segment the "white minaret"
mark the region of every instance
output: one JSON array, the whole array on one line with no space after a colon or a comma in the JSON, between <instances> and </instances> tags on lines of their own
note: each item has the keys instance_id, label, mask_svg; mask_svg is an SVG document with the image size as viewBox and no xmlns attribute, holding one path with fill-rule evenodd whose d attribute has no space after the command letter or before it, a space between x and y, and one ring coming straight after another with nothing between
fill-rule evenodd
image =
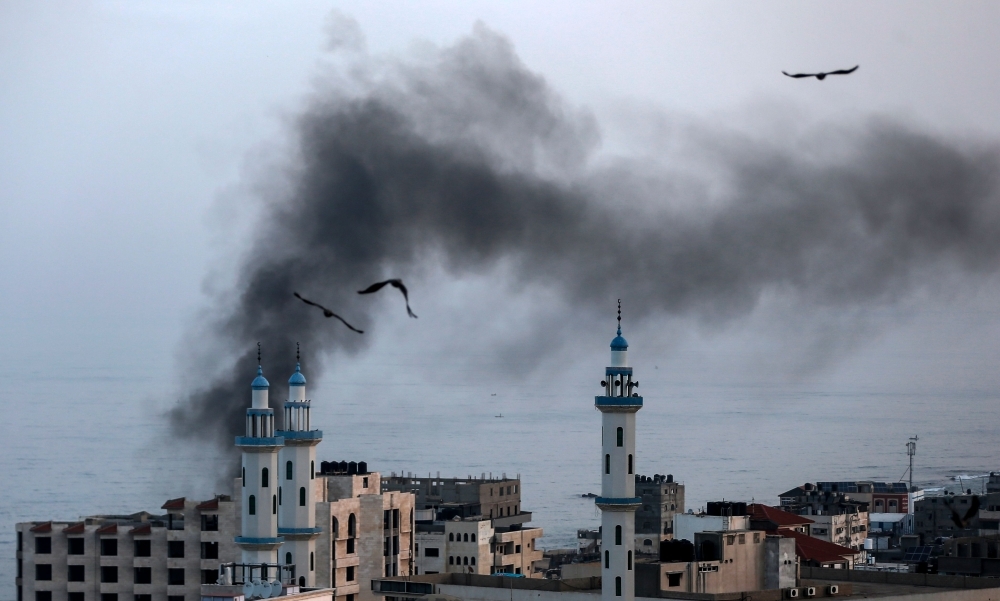
<instances>
[{"instance_id":1,"label":"white minaret","mask_svg":"<svg viewBox=\"0 0 1000 601\"><path fill-rule=\"evenodd\" d=\"M281 564L294 564L296 580L301 586L314 586L316 570L315 543L321 531L315 524L315 470L316 448L322 439L322 431L311 429L310 401L306 399L306 379L301 372L298 350L296 370L289 380L289 394L284 406L284 430L277 432L285 440L285 446L279 452L280 479L279 484L278 532L286 541L280 552Z\"/></svg>"},{"instance_id":2,"label":"white minaret","mask_svg":"<svg viewBox=\"0 0 1000 601\"><path fill-rule=\"evenodd\" d=\"M273 410L268 407L268 394L269 384L262 374L262 368L258 365L257 377L252 381L252 405L246 415L246 435L237 437L235 443L242 451L242 496L241 535L234 539L242 551L242 564L277 563L277 552L283 541L278 535L278 453L284 442L280 436L275 436ZM260 363L260 353L258 347L258 363Z\"/></svg>"},{"instance_id":3,"label":"white minaret","mask_svg":"<svg viewBox=\"0 0 1000 601\"><path fill-rule=\"evenodd\" d=\"M627 342L621 335L621 312L619 299L617 335L611 343L611 365L607 367L605 380L601 382L606 394L595 397L595 407L602 412L602 450L601 457L602 491L596 502L602 513L602 601L634 601L634 513L641 502L635 495L635 413L642 408L642 398L631 391L639 383L633 379L632 368L627 365Z\"/></svg>"}]
</instances>

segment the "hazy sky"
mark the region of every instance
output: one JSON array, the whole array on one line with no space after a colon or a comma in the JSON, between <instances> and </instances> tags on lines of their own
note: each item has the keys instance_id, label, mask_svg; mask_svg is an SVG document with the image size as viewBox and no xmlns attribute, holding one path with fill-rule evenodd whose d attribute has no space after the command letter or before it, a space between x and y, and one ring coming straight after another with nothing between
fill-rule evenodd
<instances>
[{"instance_id":1,"label":"hazy sky","mask_svg":"<svg viewBox=\"0 0 1000 601\"><path fill-rule=\"evenodd\" d=\"M386 98L396 80L426 84L431 98L426 107L412 107L404 96L388 103L423 126L445 129L449 86L470 79L436 77L440 57L483 28L490 39L507 39L524 72L556 99L548 108L569 138L541 143L582 153L571 167L519 163L502 119L486 127L474 145L496 151L503 169L524 172L599 200L603 190L620 225L631 218L640 225L661 186L676 186L674 208L693 201L682 192L692 184L698 202L725 206L751 192L726 189L747 181L714 179L719 164L743 166L758 154L816 170L839 186L898 149L908 169L919 153L925 170L943 163L919 152L910 157L918 137L957 151L973 166L990 226L997 210L996 141L1000 140L1000 6L994 2L0 2L0 358L6 371L43 370L45 365L137 369L170 383L162 395L154 394L165 408L189 393L193 378L224 370L248 348L228 348L208 324L227 316L218 299L240 296L240 274L258 260L271 227L257 220L294 193L269 173L295 171L301 116L337 94ZM885 269L904 283L841 302L834 276L819 287L764 278L750 286L745 306L644 311L641 334L631 336L637 361L668 371L664 381L718 383L803 383L819 387L1000 389L998 285L993 251L964 253L964 240L916 250L915 268ZM452 361L455 369L478 362L473 376L501 383L518 367L518 346L530 344L552 377L526 374L554 392L569 378L598 376L613 331L613 305L599 317L596 302L568 313L567 286L548 287L503 261L462 272L431 252L410 265L411 296L419 320L406 320L395 298L373 300L379 327L371 327L366 343L372 346L325 372L328 379L363 363L390 365L426 381L427 395L436 393L424 358ZM913 138L865 154L855 144L872 123L888 121ZM861 64L858 73L821 82L788 79L780 71L831 70ZM647 203L632 207L608 173L627 172L626 185ZM834 256L864 264L865 249ZM652 246L636 246L633 257L638 265ZM768 228L749 230L766 247ZM530 329L549 322L543 341ZM783 181L767 181L767 190L782 190ZM437 131L414 130L436 141Z\"/></svg>"}]
</instances>

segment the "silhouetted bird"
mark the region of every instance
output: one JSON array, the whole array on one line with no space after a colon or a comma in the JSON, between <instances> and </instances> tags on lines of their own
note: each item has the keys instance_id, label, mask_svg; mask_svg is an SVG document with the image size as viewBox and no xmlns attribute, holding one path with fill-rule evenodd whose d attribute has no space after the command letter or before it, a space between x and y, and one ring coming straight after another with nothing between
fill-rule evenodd
<instances>
[{"instance_id":1,"label":"silhouetted bird","mask_svg":"<svg viewBox=\"0 0 1000 601\"><path fill-rule=\"evenodd\" d=\"M388 284L400 290L404 297L406 304L406 308L408 315L412 318L418 318L412 311L408 303L408 292L405 286L400 279L391 279L373 284L364 290L358 292L358 294L370 294L378 291Z\"/></svg>"},{"instance_id":2,"label":"silhouetted bird","mask_svg":"<svg viewBox=\"0 0 1000 601\"><path fill-rule=\"evenodd\" d=\"M822 82L828 75L843 75L852 73L858 69L860 65L857 65L850 69L808 74L804 73L796 74L790 74L784 71L781 72L788 77L797 78L815 77Z\"/></svg>"},{"instance_id":3,"label":"silhouetted bird","mask_svg":"<svg viewBox=\"0 0 1000 601\"><path fill-rule=\"evenodd\" d=\"M980 502L978 496L973 496L970 507L963 517L960 517L957 511L953 508L951 508L952 520L958 529L963 529L967 528L971 521L977 514L980 507Z\"/></svg>"},{"instance_id":4,"label":"silhouetted bird","mask_svg":"<svg viewBox=\"0 0 1000 601\"><path fill-rule=\"evenodd\" d=\"M349 329L363 335L363 331L354 327L341 317L330 310L319 304L302 297L299 293L293 292L294 296L309 305L317 307L321 309L326 318L334 317L341 321Z\"/></svg>"}]
</instances>

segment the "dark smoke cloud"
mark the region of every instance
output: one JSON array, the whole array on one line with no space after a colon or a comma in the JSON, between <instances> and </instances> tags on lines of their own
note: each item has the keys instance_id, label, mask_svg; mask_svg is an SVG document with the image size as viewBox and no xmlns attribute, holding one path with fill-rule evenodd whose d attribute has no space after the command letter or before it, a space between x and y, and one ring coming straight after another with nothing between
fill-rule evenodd
<instances>
[{"instance_id":1,"label":"dark smoke cloud","mask_svg":"<svg viewBox=\"0 0 1000 601\"><path fill-rule=\"evenodd\" d=\"M788 291L806 305L851 309L868 304L890 303L939 277L993 274L1000 254L1000 203L997 150L930 137L887 119L873 119L788 143L736 136L719 127L699 126L685 133L678 154L701 166L701 173L656 167L657 162L599 159L600 136L594 118L565 104L538 75L525 68L504 38L481 27L455 45L402 62L355 57L347 77L322 85L296 122L297 150L280 173L280 196L270 198L257 237L241 268L237 287L213 321L211 334L221 347L247 350L209 384L181 401L170 415L176 432L211 438L227 451L242 427L257 340L279 360L265 361L279 391L293 366L292 351L297 340L313 353L360 352L368 339L343 329L292 298L293 289L332 307L366 330L376 329L371 300L353 292L380 278L409 274L432 262L456 276L486 273L502 263L521 281L553 289L572 313L605 312L619 296L627 298L629 314L637 319L672 315L714 324L749 314L767 291ZM319 377L319 361L310 363L310 378Z\"/></svg>"}]
</instances>

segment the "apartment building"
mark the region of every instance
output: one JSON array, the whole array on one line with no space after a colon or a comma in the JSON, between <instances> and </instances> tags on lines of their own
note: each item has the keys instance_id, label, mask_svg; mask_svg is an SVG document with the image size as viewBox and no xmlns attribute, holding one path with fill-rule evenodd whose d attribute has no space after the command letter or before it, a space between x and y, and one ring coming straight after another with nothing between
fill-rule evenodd
<instances>
[{"instance_id":1,"label":"apartment building","mask_svg":"<svg viewBox=\"0 0 1000 601\"><path fill-rule=\"evenodd\" d=\"M660 541L674 539L675 527L675 516L684 513L684 485L676 482L672 475L655 474L651 476L635 475L635 493L642 503L637 509L635 515L635 548L637 553L646 554L657 554Z\"/></svg>"}]
</instances>

